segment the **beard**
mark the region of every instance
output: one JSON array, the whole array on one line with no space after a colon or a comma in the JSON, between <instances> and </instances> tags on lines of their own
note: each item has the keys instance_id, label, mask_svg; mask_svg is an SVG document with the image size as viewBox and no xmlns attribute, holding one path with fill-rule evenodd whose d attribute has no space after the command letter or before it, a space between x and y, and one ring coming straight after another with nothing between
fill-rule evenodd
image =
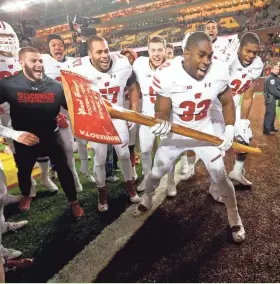
<instances>
[{"instance_id":1,"label":"beard","mask_svg":"<svg viewBox=\"0 0 280 284\"><path fill-rule=\"evenodd\" d=\"M33 69L29 67L26 65L25 66L25 71L29 78L33 79L33 80L38 82L42 80L42 77L39 78L34 75L34 73ZM43 75L43 71L42 69L42 73Z\"/></svg>"}]
</instances>

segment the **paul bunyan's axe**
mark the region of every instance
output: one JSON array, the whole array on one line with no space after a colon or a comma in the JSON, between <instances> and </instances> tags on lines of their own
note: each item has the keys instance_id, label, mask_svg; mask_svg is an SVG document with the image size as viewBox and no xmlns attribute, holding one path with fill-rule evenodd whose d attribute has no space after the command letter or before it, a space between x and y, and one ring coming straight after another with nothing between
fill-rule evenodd
<instances>
[{"instance_id":1,"label":"paul bunyan's axe","mask_svg":"<svg viewBox=\"0 0 280 284\"><path fill-rule=\"evenodd\" d=\"M90 141L107 144L121 144L121 140L112 122L111 118L119 119L145 125L150 127L162 121L153 117L145 115L119 107L115 106L105 99L97 92L92 89L92 81L82 76L72 72L61 70L61 77L65 94L73 132L75 136ZM172 124L171 132L196 139L211 143L215 145L219 145L223 142L220 138L173 123ZM251 154L259 155L263 153L259 148L255 148L247 146L234 142L232 148L238 152L245 152Z\"/></svg>"}]
</instances>

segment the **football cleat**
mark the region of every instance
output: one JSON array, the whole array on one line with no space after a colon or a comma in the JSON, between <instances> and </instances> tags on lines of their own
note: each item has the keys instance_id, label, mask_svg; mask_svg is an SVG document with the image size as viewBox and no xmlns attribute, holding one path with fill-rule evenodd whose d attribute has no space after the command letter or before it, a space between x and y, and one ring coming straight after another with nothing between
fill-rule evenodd
<instances>
[{"instance_id":1,"label":"football cleat","mask_svg":"<svg viewBox=\"0 0 280 284\"><path fill-rule=\"evenodd\" d=\"M233 180L237 181L241 184L247 186L251 186L252 184L253 183L249 181L242 175L244 174L241 174L236 171L231 171L228 176L231 180Z\"/></svg>"},{"instance_id":2,"label":"football cleat","mask_svg":"<svg viewBox=\"0 0 280 284\"><path fill-rule=\"evenodd\" d=\"M135 218L139 217L143 215L149 210L152 208L152 196L145 194L144 194L141 202L133 212L133 217Z\"/></svg>"},{"instance_id":3,"label":"football cleat","mask_svg":"<svg viewBox=\"0 0 280 284\"><path fill-rule=\"evenodd\" d=\"M32 200L33 199L29 196L22 196L22 198L18 207L20 211L28 211L30 208L30 204Z\"/></svg>"},{"instance_id":4,"label":"football cleat","mask_svg":"<svg viewBox=\"0 0 280 284\"><path fill-rule=\"evenodd\" d=\"M68 204L70 204L70 207L72 211L73 216L77 219L79 219L84 216L84 211L80 206L78 201L72 201Z\"/></svg>"},{"instance_id":5,"label":"football cleat","mask_svg":"<svg viewBox=\"0 0 280 284\"><path fill-rule=\"evenodd\" d=\"M100 187L102 188L98 188L98 209L101 213L102 212L108 211L107 190L107 188L105 187Z\"/></svg>"},{"instance_id":6,"label":"football cleat","mask_svg":"<svg viewBox=\"0 0 280 284\"><path fill-rule=\"evenodd\" d=\"M82 192L83 191L83 187L79 180L75 181L75 188L77 192Z\"/></svg>"},{"instance_id":7,"label":"football cleat","mask_svg":"<svg viewBox=\"0 0 280 284\"><path fill-rule=\"evenodd\" d=\"M26 220L22 221L16 222L5 222L4 224L4 228L2 233L5 233L11 231L15 231L20 229L28 224L28 221Z\"/></svg>"},{"instance_id":8,"label":"football cleat","mask_svg":"<svg viewBox=\"0 0 280 284\"><path fill-rule=\"evenodd\" d=\"M41 179L41 185L47 188L47 190L51 192L55 192L58 191L58 188L56 184L48 177L47 177L43 179Z\"/></svg>"},{"instance_id":9,"label":"football cleat","mask_svg":"<svg viewBox=\"0 0 280 284\"><path fill-rule=\"evenodd\" d=\"M86 176L89 182L94 183L96 182L94 176L93 178L93 174L92 176L89 172L83 172L80 168L80 173Z\"/></svg>"},{"instance_id":10,"label":"football cleat","mask_svg":"<svg viewBox=\"0 0 280 284\"><path fill-rule=\"evenodd\" d=\"M108 176L106 179L107 182L112 183L116 182L120 180L120 178L114 175L112 176Z\"/></svg>"},{"instance_id":11,"label":"football cleat","mask_svg":"<svg viewBox=\"0 0 280 284\"><path fill-rule=\"evenodd\" d=\"M174 184L169 184L167 187L167 196L171 197L175 197L177 194L176 185Z\"/></svg>"},{"instance_id":12,"label":"football cleat","mask_svg":"<svg viewBox=\"0 0 280 284\"><path fill-rule=\"evenodd\" d=\"M22 255L22 252L17 250L15 250L11 248L4 248L2 245L1 248L2 257L7 260L11 260L17 258Z\"/></svg>"},{"instance_id":13,"label":"football cleat","mask_svg":"<svg viewBox=\"0 0 280 284\"><path fill-rule=\"evenodd\" d=\"M126 189L126 193L129 197L130 201L133 203L137 203L141 202L141 198L138 195L135 190L133 181L131 180L127 181L126 181L125 185Z\"/></svg>"},{"instance_id":14,"label":"football cleat","mask_svg":"<svg viewBox=\"0 0 280 284\"><path fill-rule=\"evenodd\" d=\"M140 203L142 199L141 200L141 196L140 198L136 192L136 195L135 196L131 196L129 197L130 201L130 202L135 203Z\"/></svg>"},{"instance_id":15,"label":"football cleat","mask_svg":"<svg viewBox=\"0 0 280 284\"><path fill-rule=\"evenodd\" d=\"M240 243L244 242L245 238L245 230L243 226L244 225L236 225L232 227L231 226L232 235L234 242L239 243Z\"/></svg>"}]
</instances>

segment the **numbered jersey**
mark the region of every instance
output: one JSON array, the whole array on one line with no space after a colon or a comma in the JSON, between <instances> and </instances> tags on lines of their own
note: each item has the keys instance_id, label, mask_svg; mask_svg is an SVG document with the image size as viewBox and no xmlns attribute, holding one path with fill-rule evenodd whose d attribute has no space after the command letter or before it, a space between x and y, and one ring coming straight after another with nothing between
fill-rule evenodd
<instances>
[{"instance_id":1,"label":"numbered jersey","mask_svg":"<svg viewBox=\"0 0 280 284\"><path fill-rule=\"evenodd\" d=\"M99 91L104 98L108 100L115 105L123 107L124 105L124 90L126 86L128 80L132 73L132 68L128 60L125 56L118 54L111 54L112 65L109 71L105 73L99 71L93 67L88 56L76 60L73 64L71 71L79 74L84 76L93 81L93 85L95 89Z\"/></svg>"},{"instance_id":2,"label":"numbered jersey","mask_svg":"<svg viewBox=\"0 0 280 284\"><path fill-rule=\"evenodd\" d=\"M209 108L212 103L217 97L221 93L227 88L229 77L228 65L215 59L203 80L199 81L196 80L187 73L183 68L182 62L178 60L164 63L155 73L153 79L153 87L156 93L170 98L172 102L172 113L171 118L172 122L190 127L191 128L202 131L210 121ZM223 73L219 71L223 69Z\"/></svg>"},{"instance_id":3,"label":"numbered jersey","mask_svg":"<svg viewBox=\"0 0 280 284\"><path fill-rule=\"evenodd\" d=\"M254 81L258 79L261 76L264 64L258 55L254 60L250 66L243 67L236 55L232 63L229 68L230 75L229 84L228 84L232 91L233 98L235 107L238 107L240 103L240 99L242 94L247 91ZM222 107L220 101L216 100L212 108L213 111L222 111Z\"/></svg>"},{"instance_id":4,"label":"numbered jersey","mask_svg":"<svg viewBox=\"0 0 280 284\"><path fill-rule=\"evenodd\" d=\"M153 76L155 71L152 70L149 63L149 58L147 57L140 57L135 60L135 61L133 65L133 69L136 75L137 81L139 84L141 89L142 99L142 113L149 115L154 116L155 110L154 112L154 107L156 100L156 94L153 89L152 86Z\"/></svg>"},{"instance_id":5,"label":"numbered jersey","mask_svg":"<svg viewBox=\"0 0 280 284\"><path fill-rule=\"evenodd\" d=\"M4 78L9 77L15 75L22 69L19 63L18 58L8 57L7 57L0 55L0 80Z\"/></svg>"},{"instance_id":6,"label":"numbered jersey","mask_svg":"<svg viewBox=\"0 0 280 284\"><path fill-rule=\"evenodd\" d=\"M43 63L44 67L45 74L49 77L55 80L60 81L61 81L61 77L60 72L61 69L66 70L70 68L75 60L77 60L75 58L67 57L66 56L66 61L62 62L60 62L53 58L51 55L47 54L42 54Z\"/></svg>"},{"instance_id":7,"label":"numbered jersey","mask_svg":"<svg viewBox=\"0 0 280 284\"><path fill-rule=\"evenodd\" d=\"M241 96L252 84L255 80L256 80L261 76L264 65L260 57L257 56L254 60L250 66L244 67L241 64L237 56L236 57L231 66L230 67L230 78L229 85L232 91L233 97L235 104L236 108L239 105Z\"/></svg>"}]
</instances>

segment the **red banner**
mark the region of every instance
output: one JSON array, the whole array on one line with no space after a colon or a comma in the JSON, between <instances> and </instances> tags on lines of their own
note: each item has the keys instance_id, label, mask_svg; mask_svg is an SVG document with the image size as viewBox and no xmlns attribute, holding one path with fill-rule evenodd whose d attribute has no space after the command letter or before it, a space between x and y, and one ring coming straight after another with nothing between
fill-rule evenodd
<instances>
[{"instance_id":1,"label":"red banner","mask_svg":"<svg viewBox=\"0 0 280 284\"><path fill-rule=\"evenodd\" d=\"M61 71L61 77L66 99L73 132L75 136L90 141L107 144L122 144L121 140L114 126L100 94L92 89L92 81L82 76L72 72L66 71Z\"/></svg>"}]
</instances>

